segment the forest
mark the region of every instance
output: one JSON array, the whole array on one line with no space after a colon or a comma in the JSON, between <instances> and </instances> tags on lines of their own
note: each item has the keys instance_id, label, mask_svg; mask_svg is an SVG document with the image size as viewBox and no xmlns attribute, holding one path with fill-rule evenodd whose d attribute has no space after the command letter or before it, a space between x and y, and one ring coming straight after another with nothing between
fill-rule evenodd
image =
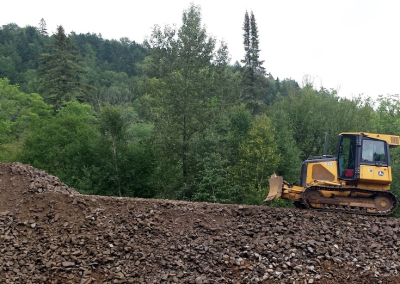
<instances>
[{"instance_id":1,"label":"forest","mask_svg":"<svg viewBox=\"0 0 400 284\"><path fill-rule=\"evenodd\" d=\"M243 38L243 60L231 64L228 45L209 35L202 20L201 7L192 4L183 13L180 25L162 27L155 25L149 37L141 44L127 39L107 40L96 34L66 34L62 25L51 35L47 31L45 19L41 19L37 27L32 26L20 27L12 22L0 27L0 162L23 162L57 176L68 185L85 194L91 194L244 204L261 204L268 191L268 178L273 172L283 176L287 181L294 182L300 177L301 161L324 152L325 133L329 133L327 152L335 154L338 134L342 132L370 132L400 135L399 96L392 93L373 99L362 95L351 99L338 96L336 90L323 88L316 89L311 78L305 77L301 83L289 78L274 78L267 62L260 61L259 32L254 14L244 11L243 30L237 32ZM391 150L393 174L392 192L400 199L400 153L397 147ZM274 205L289 206L289 202L275 201ZM399 208L394 215L400 216Z\"/></svg>"}]
</instances>

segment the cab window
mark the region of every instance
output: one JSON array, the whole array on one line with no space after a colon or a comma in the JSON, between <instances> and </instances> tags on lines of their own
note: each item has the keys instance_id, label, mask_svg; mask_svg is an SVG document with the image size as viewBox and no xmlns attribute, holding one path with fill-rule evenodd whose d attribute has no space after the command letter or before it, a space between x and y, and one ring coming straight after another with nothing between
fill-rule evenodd
<instances>
[{"instance_id":1,"label":"cab window","mask_svg":"<svg viewBox=\"0 0 400 284\"><path fill-rule=\"evenodd\" d=\"M353 136L342 136L339 149L338 163L339 169L339 176L343 178L345 177L348 178L353 178L354 176L355 163L356 155L356 136L351 135Z\"/></svg>"},{"instance_id":2,"label":"cab window","mask_svg":"<svg viewBox=\"0 0 400 284\"><path fill-rule=\"evenodd\" d=\"M386 162L385 145L384 141L380 141L370 140L364 139L362 145L362 162Z\"/></svg>"}]
</instances>

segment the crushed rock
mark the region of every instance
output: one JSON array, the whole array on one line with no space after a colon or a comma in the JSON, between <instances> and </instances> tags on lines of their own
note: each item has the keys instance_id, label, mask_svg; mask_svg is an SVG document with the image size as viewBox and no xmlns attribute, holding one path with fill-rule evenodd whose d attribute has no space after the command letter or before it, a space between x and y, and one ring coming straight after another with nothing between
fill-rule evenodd
<instances>
[{"instance_id":1,"label":"crushed rock","mask_svg":"<svg viewBox=\"0 0 400 284\"><path fill-rule=\"evenodd\" d=\"M394 218L369 216L261 206L228 205L149 199L108 197L83 195L64 184L57 178L32 167L18 163L0 164L0 283L346 283L399 283L400 221Z\"/></svg>"}]
</instances>

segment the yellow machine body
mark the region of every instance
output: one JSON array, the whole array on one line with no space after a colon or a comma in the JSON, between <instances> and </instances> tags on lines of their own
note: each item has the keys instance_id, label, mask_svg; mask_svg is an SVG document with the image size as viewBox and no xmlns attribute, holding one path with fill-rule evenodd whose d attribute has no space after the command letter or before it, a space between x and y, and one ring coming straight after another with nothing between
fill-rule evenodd
<instances>
[{"instance_id":1,"label":"yellow machine body","mask_svg":"<svg viewBox=\"0 0 400 284\"><path fill-rule=\"evenodd\" d=\"M400 146L400 136L357 132L340 133L337 156L324 156L314 157L303 162L300 181L300 185L291 185L285 181L280 176L272 175L270 181L270 191L265 201L281 198L291 200L299 207L330 210L340 210L346 212L353 212L374 215L389 215L394 211L397 205L397 200L390 190L390 184L392 180L392 172L389 155L389 147Z\"/></svg>"}]
</instances>

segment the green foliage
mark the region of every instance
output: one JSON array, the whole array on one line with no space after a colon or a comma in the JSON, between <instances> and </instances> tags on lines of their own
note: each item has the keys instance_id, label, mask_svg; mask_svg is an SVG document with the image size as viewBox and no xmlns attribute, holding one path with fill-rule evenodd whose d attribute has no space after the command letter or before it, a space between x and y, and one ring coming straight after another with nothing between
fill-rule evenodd
<instances>
[{"instance_id":1,"label":"green foliage","mask_svg":"<svg viewBox=\"0 0 400 284\"><path fill-rule=\"evenodd\" d=\"M258 26L257 26L254 14L251 11L250 21L251 47L250 52L251 50L251 56L250 58L251 62L251 66L254 71L252 72L260 74L265 74L265 68L261 65L265 62L259 59L259 54L260 50L259 47L258 30Z\"/></svg>"},{"instance_id":2,"label":"green foliage","mask_svg":"<svg viewBox=\"0 0 400 284\"><path fill-rule=\"evenodd\" d=\"M37 94L26 94L20 91L17 86L9 84L9 79L0 79L0 161L14 161L19 151L21 150L20 145L23 140L29 133L32 128L50 115L50 107L44 103L42 98Z\"/></svg>"},{"instance_id":3,"label":"green foliage","mask_svg":"<svg viewBox=\"0 0 400 284\"><path fill-rule=\"evenodd\" d=\"M101 110L100 117L100 131L102 135L104 141L108 148L112 158L110 161L111 162L110 166L112 170L109 177L114 183L114 187L118 189L118 195L122 196L121 180L120 175L120 164L125 162L123 153L126 151L128 140L127 130L130 122L128 117L121 108L106 106Z\"/></svg>"},{"instance_id":4,"label":"green foliage","mask_svg":"<svg viewBox=\"0 0 400 284\"><path fill-rule=\"evenodd\" d=\"M61 86L62 82L53 82L44 80L42 71L50 69L59 76L63 76L69 80L64 84L71 88L76 88L68 94L64 94L66 100L74 97L87 101L96 98L92 104L109 102L113 104L125 101L131 102L138 95L137 88L138 84L134 77L142 73L138 63L142 61L146 54L146 49L141 45L123 38L119 41L102 39L101 35L89 34L76 34L72 32L69 36L60 37L60 26L54 35L48 37L46 23L42 18L37 28L30 26L21 28L14 24L10 24L0 27L0 77L9 79L12 84L19 84L21 91L28 93L38 93L50 100L56 98L51 98L57 90L50 89L47 87ZM108 71L119 75L113 79L112 85L107 86L108 82L103 82L103 74ZM61 48L56 44L64 40L69 43ZM56 66L49 64L44 67L44 61L56 61ZM61 59L57 54L69 55ZM43 61L38 72L39 60ZM39 84L38 73L40 73L41 84ZM101 91L95 92L93 87L97 88ZM121 94L121 98L116 97ZM55 105L54 101L50 101Z\"/></svg>"},{"instance_id":5,"label":"green foliage","mask_svg":"<svg viewBox=\"0 0 400 284\"><path fill-rule=\"evenodd\" d=\"M191 185L191 189L193 193L192 200L225 203L235 203L240 193L241 187L233 181L230 166L233 162L231 158L233 157L232 152L237 153L239 143L235 140L235 144L231 141L229 132L235 131L231 128L230 115L230 109L219 113L213 118L213 122L204 134L195 141L193 154L195 162L193 178L194 179ZM232 140L234 139L232 134Z\"/></svg>"},{"instance_id":6,"label":"green foliage","mask_svg":"<svg viewBox=\"0 0 400 284\"><path fill-rule=\"evenodd\" d=\"M398 147L390 150L390 154L392 170L392 177L393 181L391 185L391 191L396 197L399 202L400 202L400 147ZM400 208L399 205L394 213L394 216L399 217L400 217Z\"/></svg>"},{"instance_id":7,"label":"green foliage","mask_svg":"<svg viewBox=\"0 0 400 284\"><path fill-rule=\"evenodd\" d=\"M155 187L153 183L155 167L155 158L150 147L133 144L127 146L118 148L118 152L114 153L108 144L96 144L96 171L91 179L92 184L88 189L89 193L105 195L126 196L133 196L137 197L150 198L156 195Z\"/></svg>"},{"instance_id":8,"label":"green foliage","mask_svg":"<svg viewBox=\"0 0 400 284\"><path fill-rule=\"evenodd\" d=\"M263 97L267 94L267 84L265 76L265 68L262 66L264 62L259 59L260 48L259 50L258 29L253 12L251 12L250 19L246 10L243 27L244 35L243 33L244 41L245 57L242 61L243 64L241 81L242 89L242 100L246 102L248 110L249 108L253 114L258 114L262 113L264 106L264 101Z\"/></svg>"},{"instance_id":9,"label":"green foliage","mask_svg":"<svg viewBox=\"0 0 400 284\"><path fill-rule=\"evenodd\" d=\"M238 151L240 144L247 139L249 131L253 128L253 118L249 110L245 109L244 105L240 105L229 110L229 130L228 136L230 144L234 151ZM239 158L235 155L231 155L237 162L236 158Z\"/></svg>"},{"instance_id":10,"label":"green foliage","mask_svg":"<svg viewBox=\"0 0 400 284\"><path fill-rule=\"evenodd\" d=\"M286 111L287 110L282 108L278 108L270 107L267 113L270 114L272 123L277 131L277 135L274 137L278 145L278 151L281 156L278 166L274 170L274 171L266 174L271 174L275 173L280 176L282 176L288 181L292 182L296 180L300 177L301 161L301 152L295 139L295 132L292 123L290 119L290 113Z\"/></svg>"},{"instance_id":11,"label":"green foliage","mask_svg":"<svg viewBox=\"0 0 400 284\"><path fill-rule=\"evenodd\" d=\"M97 166L101 171L101 175L97 176L96 182L100 188L99 192L103 194L125 196L153 197L155 193L151 186L151 178L153 174L155 165L155 160L150 145L142 144L147 142L150 137L152 129L152 125L138 122L137 115L132 108L127 108L116 106L107 105L101 109L99 120L99 128L101 136L97 145Z\"/></svg>"},{"instance_id":12,"label":"green foliage","mask_svg":"<svg viewBox=\"0 0 400 284\"><path fill-rule=\"evenodd\" d=\"M253 12L251 12L250 18L246 10L244 19L243 28L244 33L243 36L243 41L245 52L245 56L241 63L244 63L245 69L249 71L249 76L253 76L255 74L265 74L265 69L262 65L264 61L261 61L259 58L260 49L259 48L258 27Z\"/></svg>"},{"instance_id":13,"label":"green foliage","mask_svg":"<svg viewBox=\"0 0 400 284\"><path fill-rule=\"evenodd\" d=\"M40 34L44 36L48 35L47 29L47 25L44 19L42 17L39 23L39 30Z\"/></svg>"},{"instance_id":14,"label":"green foliage","mask_svg":"<svg viewBox=\"0 0 400 284\"><path fill-rule=\"evenodd\" d=\"M21 28L14 24L5 25L0 30L0 161L21 161L45 170L84 193L108 195L168 198L227 203L261 204L268 191L268 178L274 172L291 182L299 177L301 161L311 156L323 154L325 131L330 135L328 153L336 152L337 134L346 131L358 131L400 134L399 96L380 97L374 110L372 99L360 97L351 100L339 97L334 90L316 90L308 83L302 88L292 79L280 79L266 73L259 58L260 52L257 25L253 13L245 15L243 40L245 52L242 68L238 62L229 67L229 54L227 45L210 36L203 25L200 7L192 4L183 12L181 27L155 27L150 38L142 45L125 38L118 40L107 40L96 34L71 34L67 36L60 25L54 35L48 36L45 20L41 20L38 27ZM400 149L391 149L393 181L391 188L395 195L400 199ZM275 206L293 206L289 201L279 199L267 204ZM41 97L54 106L54 113ZM394 215L400 217L400 208Z\"/></svg>"},{"instance_id":15,"label":"green foliage","mask_svg":"<svg viewBox=\"0 0 400 284\"><path fill-rule=\"evenodd\" d=\"M153 109L158 111L155 117L155 128L157 142L160 146L161 156L169 157L164 160L168 165L173 164L178 166L170 168L172 175L181 175L176 179L172 179L179 185L171 185L171 191L178 186L182 198L190 198L193 191L189 186L193 177L196 163L194 158L196 141L205 133L212 123L214 114L217 110L218 98L223 92L212 93L209 91L218 89L218 85L223 77L227 58L223 48L215 52L215 39L209 37L205 29L201 24L201 13L199 7L192 5L184 12L182 18L182 26L177 30L168 26L162 31L157 25L154 29L151 37L147 42L150 56L146 61L145 68L147 75L143 82L143 86L153 98ZM153 88L154 84L159 88ZM157 79L147 79L153 77Z\"/></svg>"},{"instance_id":16,"label":"green foliage","mask_svg":"<svg viewBox=\"0 0 400 284\"><path fill-rule=\"evenodd\" d=\"M330 136L328 152L333 154L336 150L337 137L339 133L349 131L363 131L367 132L373 130L373 125L372 120L374 116L374 112L368 101L362 101L343 99L337 96L334 91L330 92L324 89L317 92L309 85L307 85L299 90L294 89L294 92L288 96L282 97L273 104L268 111L272 117L280 118L279 112L285 111L285 124L289 127L297 146L301 152L301 159L303 160L311 156L323 154L325 133L328 132Z\"/></svg>"},{"instance_id":17,"label":"green foliage","mask_svg":"<svg viewBox=\"0 0 400 284\"><path fill-rule=\"evenodd\" d=\"M58 176L61 180L85 193L89 193L109 195L151 197L155 194L152 189L150 178L154 170L154 160L151 149L144 143L148 140L149 132L153 129L148 125L133 125L135 115L132 110L109 106L104 107L98 119L89 105L80 103L76 101L71 101L58 111L56 116L49 117L40 124L25 141L20 160ZM131 138L132 134L137 139L137 143L132 143ZM138 143L143 143L147 146L142 146Z\"/></svg>"},{"instance_id":18,"label":"green foliage","mask_svg":"<svg viewBox=\"0 0 400 284\"><path fill-rule=\"evenodd\" d=\"M7 56L8 57L2 56L0 56L0 77L4 78L8 78L12 80L15 80L17 76L17 73L13 59Z\"/></svg>"},{"instance_id":19,"label":"green foliage","mask_svg":"<svg viewBox=\"0 0 400 284\"><path fill-rule=\"evenodd\" d=\"M55 110L59 109L64 103L70 101L71 99L88 100L85 96L87 93L87 88L81 81L79 75L86 73L86 72L82 65L80 56L79 55L70 39L66 35L62 26L59 26L55 35L53 44L50 47L50 53L42 54L40 60L39 73L40 91L47 102L53 105Z\"/></svg>"},{"instance_id":20,"label":"green foliage","mask_svg":"<svg viewBox=\"0 0 400 284\"><path fill-rule=\"evenodd\" d=\"M113 71L106 71L96 76L98 81L95 84L97 85L96 92L93 93L93 103L96 107L108 103L112 105L121 105L133 103L138 96L139 98L139 79L135 77L129 77L126 73L122 72L118 73Z\"/></svg>"},{"instance_id":21,"label":"green foliage","mask_svg":"<svg viewBox=\"0 0 400 284\"><path fill-rule=\"evenodd\" d=\"M30 26L23 28L21 28L14 24L3 25L0 29L0 77L9 79L11 84L19 84L21 87L21 91L28 93L37 92L37 89L25 89L25 85L29 85L31 77L26 77L24 74L31 69L36 70L38 66L38 58L40 53L43 52L43 48L45 40L34 27Z\"/></svg>"},{"instance_id":22,"label":"green foliage","mask_svg":"<svg viewBox=\"0 0 400 284\"><path fill-rule=\"evenodd\" d=\"M219 153L211 152L203 156L202 160L198 161L201 163L201 168L198 173L198 178L193 186L196 188L192 198L193 201L217 202L220 203L235 203L241 191L239 184L234 184L231 180L231 175L229 170L227 167L229 162Z\"/></svg>"},{"instance_id":23,"label":"green foliage","mask_svg":"<svg viewBox=\"0 0 400 284\"><path fill-rule=\"evenodd\" d=\"M243 192L242 202L249 203L255 203L255 200L264 200L261 196L265 197L267 194L268 182L269 174L275 171L279 164L281 158L275 138L276 134L276 130L272 125L271 121L267 116L263 115L255 118L252 129L249 131L247 139L240 144L239 149L239 159L237 164L233 166L232 170L234 179L237 183L241 185Z\"/></svg>"},{"instance_id":24,"label":"green foliage","mask_svg":"<svg viewBox=\"0 0 400 284\"><path fill-rule=\"evenodd\" d=\"M126 37L119 40L114 40L102 39L101 35L91 34L79 34L71 33L70 37L74 42L83 58L88 59L92 56L92 59L96 59L91 68L95 67L100 71L107 71L105 70L113 71L117 73L126 73L129 77L141 75L141 70L136 64L142 62L146 54L146 49L141 45L133 41L129 41Z\"/></svg>"},{"instance_id":25,"label":"green foliage","mask_svg":"<svg viewBox=\"0 0 400 284\"><path fill-rule=\"evenodd\" d=\"M26 138L23 150L21 157L21 161L47 171L57 176L69 185L74 186L84 177L84 169L89 169L92 167L95 150L93 146L98 136L93 126L96 121L93 111L89 105L81 104L75 101L71 101L58 111L56 116L47 118L41 121L40 125L34 128L30 136Z\"/></svg>"},{"instance_id":26,"label":"green foliage","mask_svg":"<svg viewBox=\"0 0 400 284\"><path fill-rule=\"evenodd\" d=\"M384 133L388 134L399 135L400 131L400 99L399 95L388 95L386 96L380 96L377 101L378 107L377 105L376 115L374 118L374 126L376 127L376 131L380 133Z\"/></svg>"},{"instance_id":27,"label":"green foliage","mask_svg":"<svg viewBox=\"0 0 400 284\"><path fill-rule=\"evenodd\" d=\"M399 95L389 95L387 96L380 96L377 101L377 109L376 114L374 118L374 124L378 133L383 133L387 134L400 135L400 99ZM391 190L400 202L400 147L390 149L390 153L392 168L392 175L393 181L391 185ZM400 217L400 208L399 206L394 214L395 217Z\"/></svg>"}]
</instances>

